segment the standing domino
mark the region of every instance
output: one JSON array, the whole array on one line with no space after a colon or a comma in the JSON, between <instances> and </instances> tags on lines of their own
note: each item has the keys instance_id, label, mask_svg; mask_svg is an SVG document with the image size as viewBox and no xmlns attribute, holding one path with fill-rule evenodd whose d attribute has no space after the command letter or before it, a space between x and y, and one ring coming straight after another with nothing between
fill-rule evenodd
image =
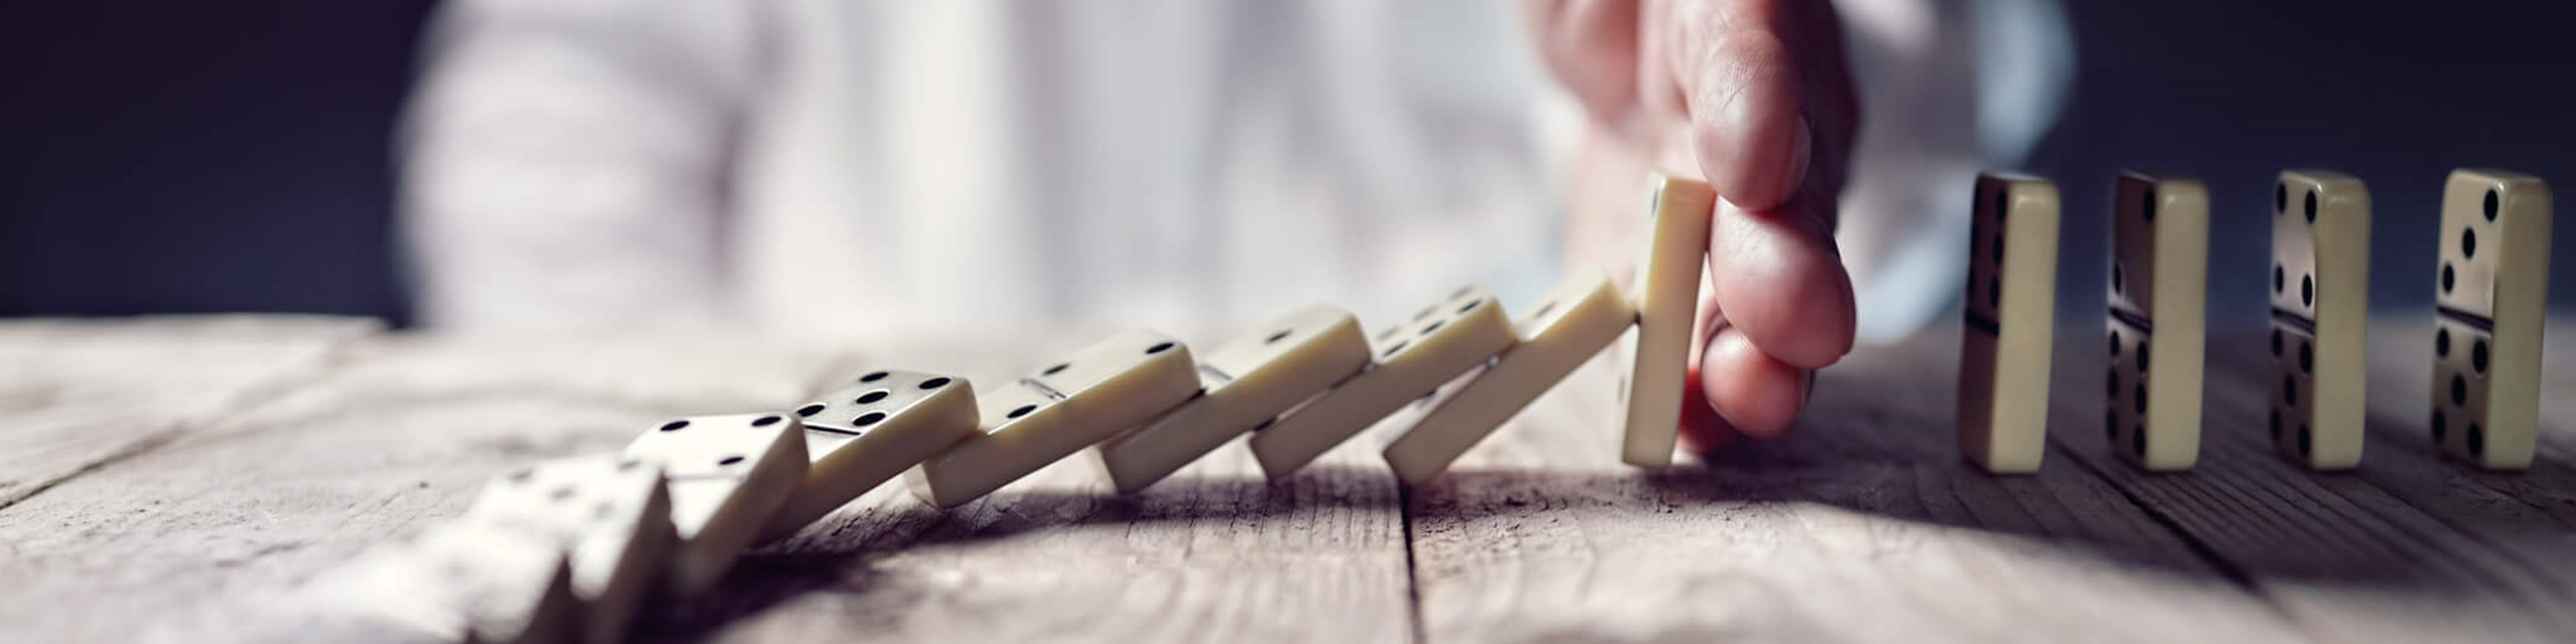
<instances>
[{"instance_id":1,"label":"standing domino","mask_svg":"<svg viewBox=\"0 0 2576 644\"><path fill-rule=\"evenodd\" d=\"M1646 245L1635 275L1635 307L1639 315L1631 353L1631 371L1622 381L1627 411L1622 460L1634 466L1656 468L1670 465L1683 403L1682 390L1688 369L1687 360L1716 195L1707 183L1657 174L1652 181Z\"/></svg>"},{"instance_id":2,"label":"standing domino","mask_svg":"<svg viewBox=\"0 0 2576 644\"><path fill-rule=\"evenodd\" d=\"M783 538L912 467L930 459L976 434L979 418L974 392L968 381L947 375L902 371L873 371L858 378L853 384L795 410L804 427L806 449L812 462L799 487L764 530L764 540Z\"/></svg>"},{"instance_id":3,"label":"standing domino","mask_svg":"<svg viewBox=\"0 0 2576 644\"><path fill-rule=\"evenodd\" d=\"M672 557L670 585L676 595L689 596L711 587L730 567L740 552L749 546L794 491L808 469L802 425L793 418L778 414L689 417L648 429L625 448L623 455L661 464L668 481L672 521L682 541Z\"/></svg>"},{"instance_id":4,"label":"standing domino","mask_svg":"<svg viewBox=\"0 0 2576 644\"><path fill-rule=\"evenodd\" d=\"M1404 324L1385 330L1374 339L1373 354L1379 362L1254 433L1248 441L1260 465L1271 480L1284 479L1331 448L1401 408L1407 402L1432 393L1438 387L1509 348L1517 340L1510 321L1489 291L1473 284L1453 292L1448 299L1421 310Z\"/></svg>"},{"instance_id":5,"label":"standing domino","mask_svg":"<svg viewBox=\"0 0 2576 644\"><path fill-rule=\"evenodd\" d=\"M912 471L906 479L916 494L940 508L954 507L993 492L1008 483L1180 405L1201 391L1188 348L1171 338L1149 331L1131 331L1106 338L1079 350L1062 361L985 394L980 405L981 431Z\"/></svg>"},{"instance_id":6,"label":"standing domino","mask_svg":"<svg viewBox=\"0 0 2576 644\"><path fill-rule=\"evenodd\" d=\"M563 548L551 538L529 532L473 523L440 526L404 541L373 549L350 563L325 574L300 590L295 603L312 611L280 639L304 640L477 642L527 644L574 641L584 623Z\"/></svg>"},{"instance_id":7,"label":"standing domino","mask_svg":"<svg viewBox=\"0 0 2576 644\"><path fill-rule=\"evenodd\" d=\"M1970 266L1966 288L1965 329L1960 365L1956 424L1963 456L1992 473L2030 473L2041 465L2045 448L2054 324L2053 320L2060 205L2055 184L2042 179L1986 173L1977 179L1972 213Z\"/></svg>"},{"instance_id":8,"label":"standing domino","mask_svg":"<svg viewBox=\"0 0 2576 644\"><path fill-rule=\"evenodd\" d=\"M1424 414L1410 429L1386 446L1382 456L1406 485L1419 486L1432 479L1468 449L1627 331L1637 321L1637 313L1607 276L1597 271L1586 271L1560 285L1518 325L1521 339L1478 375Z\"/></svg>"},{"instance_id":9,"label":"standing domino","mask_svg":"<svg viewBox=\"0 0 2576 644\"><path fill-rule=\"evenodd\" d=\"M2286 457L2321 471L2356 467L2362 455L2364 434L2370 197L2362 181L2344 174L2319 170L2292 170L2281 173L2273 198L2273 264L2270 271L2271 305L2270 351L2275 367L2267 431L2276 448Z\"/></svg>"},{"instance_id":10,"label":"standing domino","mask_svg":"<svg viewBox=\"0 0 2576 644\"><path fill-rule=\"evenodd\" d=\"M1368 366L1372 350L1352 314L1328 305L1311 305L1211 351L1198 369L1206 394L1181 405L1146 425L1101 444L1096 450L1118 491L1131 494L1163 478L1230 439L1276 418L1280 414Z\"/></svg>"},{"instance_id":11,"label":"standing domino","mask_svg":"<svg viewBox=\"0 0 2576 644\"><path fill-rule=\"evenodd\" d=\"M464 520L550 537L569 553L572 591L584 607L584 641L604 644L623 641L626 627L667 562L678 537L670 519L670 500L660 468L636 459L602 455L556 459L488 483Z\"/></svg>"},{"instance_id":12,"label":"standing domino","mask_svg":"<svg viewBox=\"0 0 2576 644\"><path fill-rule=\"evenodd\" d=\"M2140 467L2157 472L2190 469L2198 456L2203 369L2204 319L2209 233L2206 188L2193 179L2157 179L2128 171L2119 178L2115 191L2113 257L2110 271L2107 321L2111 361L2106 429L2113 450Z\"/></svg>"},{"instance_id":13,"label":"standing domino","mask_svg":"<svg viewBox=\"0 0 2576 644\"><path fill-rule=\"evenodd\" d=\"M2444 194L2439 257L2431 435L2444 453L2489 469L2512 470L2527 468L2535 452L2553 200L2547 185L2537 178L2499 170L2461 169L2450 174Z\"/></svg>"}]
</instances>

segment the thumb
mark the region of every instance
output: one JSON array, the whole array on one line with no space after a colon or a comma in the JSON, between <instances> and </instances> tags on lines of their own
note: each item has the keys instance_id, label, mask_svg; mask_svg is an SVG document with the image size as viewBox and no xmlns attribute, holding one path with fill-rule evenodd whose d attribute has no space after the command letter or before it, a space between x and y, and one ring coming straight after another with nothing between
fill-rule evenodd
<instances>
[{"instance_id":1,"label":"thumb","mask_svg":"<svg viewBox=\"0 0 2576 644\"><path fill-rule=\"evenodd\" d=\"M1811 121L1806 82L1832 61L1811 61L1802 56L1807 48L1838 45L1829 9L1819 18L1816 9L1791 0L1684 0L1674 3L1668 22L1670 65L1687 104L1690 147L1714 188L1729 202L1748 210L1767 211L1786 202L1806 184L1818 153L1818 123Z\"/></svg>"}]
</instances>

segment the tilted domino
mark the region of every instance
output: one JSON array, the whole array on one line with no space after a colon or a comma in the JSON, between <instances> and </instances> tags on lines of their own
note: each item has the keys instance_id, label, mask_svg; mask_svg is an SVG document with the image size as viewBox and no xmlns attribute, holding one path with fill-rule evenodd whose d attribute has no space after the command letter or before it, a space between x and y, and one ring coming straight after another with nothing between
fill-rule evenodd
<instances>
[{"instance_id":1,"label":"tilted domino","mask_svg":"<svg viewBox=\"0 0 2576 644\"><path fill-rule=\"evenodd\" d=\"M1099 445L1096 451L1118 492L1132 493L1156 482L1236 436L1272 420L1296 404L1310 398L1370 365L1371 349L1354 316L1338 308L1320 304L1307 306L1208 352L1198 369L1205 393L1143 425Z\"/></svg>"},{"instance_id":2,"label":"tilted domino","mask_svg":"<svg viewBox=\"0 0 2576 644\"><path fill-rule=\"evenodd\" d=\"M1178 406L1200 392L1200 382L1187 347L1172 338L1148 331L1131 331L1100 340L1056 363L985 393L979 405L981 431L907 474L907 484L922 499L941 508L955 507L990 493L1015 480Z\"/></svg>"},{"instance_id":3,"label":"tilted domino","mask_svg":"<svg viewBox=\"0 0 2576 644\"><path fill-rule=\"evenodd\" d=\"M1385 447L1382 454L1402 482L1417 486L1429 481L1468 449L1626 332L1638 318L1635 310L1606 275L1596 270L1583 272L1559 285L1517 325L1521 340L1499 356L1484 371L1424 414L1419 421Z\"/></svg>"},{"instance_id":4,"label":"tilted domino","mask_svg":"<svg viewBox=\"0 0 2576 644\"><path fill-rule=\"evenodd\" d=\"M1636 269L1634 291L1638 320L1630 348L1630 371L1621 381L1626 413L1622 460L1634 466L1656 468L1669 466L1676 441L1691 344L1716 195L1705 182L1659 175L1652 179L1644 248Z\"/></svg>"},{"instance_id":5,"label":"tilted domino","mask_svg":"<svg viewBox=\"0 0 2576 644\"><path fill-rule=\"evenodd\" d=\"M877 370L859 376L851 385L825 395L823 399L800 407L795 412L803 424L810 466L801 483L764 531L764 541L786 537L886 481L976 435L980 417L973 388L967 380L947 375L907 371Z\"/></svg>"},{"instance_id":6,"label":"tilted domino","mask_svg":"<svg viewBox=\"0 0 2576 644\"><path fill-rule=\"evenodd\" d=\"M2535 451L2553 208L2551 191L2541 179L2500 170L2464 169L2451 173L2444 191L2436 299L2437 309L2432 394L2432 437L2443 453L2485 468L2515 471L2529 466Z\"/></svg>"},{"instance_id":7,"label":"tilted domino","mask_svg":"<svg viewBox=\"0 0 2576 644\"><path fill-rule=\"evenodd\" d=\"M612 455L597 455L552 460L508 475L489 483L461 521L538 534L552 540L569 553L572 593L581 601L584 641L603 644L624 641L627 626L666 567L678 537L670 518L670 500L660 468L643 460Z\"/></svg>"},{"instance_id":8,"label":"tilted domino","mask_svg":"<svg viewBox=\"0 0 2576 644\"><path fill-rule=\"evenodd\" d=\"M584 622L564 550L555 540L529 532L468 522L447 524L397 542L381 545L299 589L293 599L302 614L282 637L389 642L481 642L527 644L576 641Z\"/></svg>"},{"instance_id":9,"label":"tilted domino","mask_svg":"<svg viewBox=\"0 0 2576 644\"><path fill-rule=\"evenodd\" d=\"M1507 316L1488 290L1472 285L1458 289L1443 301L1422 309L1405 322L1381 332L1371 340L1376 364L1283 416L1266 428L1258 429L1248 441L1261 467L1272 481L1284 479L1331 448L1401 408L1405 403L1432 393L1438 386L1481 364L1517 341Z\"/></svg>"},{"instance_id":10,"label":"tilted domino","mask_svg":"<svg viewBox=\"0 0 2576 644\"><path fill-rule=\"evenodd\" d=\"M1992 473L2029 473L2040 468L2045 450L2053 337L2060 202L2055 185L2043 179L1987 173L1978 178L1974 191L1963 341L1958 379L1957 430L1963 456Z\"/></svg>"},{"instance_id":11,"label":"tilted domino","mask_svg":"<svg viewBox=\"0 0 2576 644\"><path fill-rule=\"evenodd\" d=\"M2325 170L2282 171L2272 195L2273 261L2268 274L2271 312L2268 348L2274 364L2267 428L2269 438L2284 457L2318 470L2350 469L2359 463L2363 452L2366 399L2366 340L2371 204L2366 185L2353 177Z\"/></svg>"},{"instance_id":12,"label":"tilted domino","mask_svg":"<svg viewBox=\"0 0 2576 644\"><path fill-rule=\"evenodd\" d=\"M672 557L668 586L679 596L694 595L714 585L761 532L803 479L808 467L802 424L784 414L746 414L686 418L663 423L642 433L625 448L624 455L662 465L671 500L671 520L681 540Z\"/></svg>"},{"instance_id":13,"label":"tilted domino","mask_svg":"<svg viewBox=\"0 0 2576 644\"><path fill-rule=\"evenodd\" d=\"M2188 470L2195 464L2199 449L2209 232L2208 193L2199 180L2161 179L2125 172L2115 186L2113 259L2110 270L2108 407L2104 416L2112 450L2137 466L2156 471Z\"/></svg>"}]
</instances>

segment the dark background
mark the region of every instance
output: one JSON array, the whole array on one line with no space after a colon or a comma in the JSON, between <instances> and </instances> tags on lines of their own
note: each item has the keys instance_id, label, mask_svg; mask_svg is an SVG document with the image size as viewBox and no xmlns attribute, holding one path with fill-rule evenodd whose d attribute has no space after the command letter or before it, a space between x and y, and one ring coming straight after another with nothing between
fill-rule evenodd
<instances>
[{"instance_id":1,"label":"dark background","mask_svg":"<svg viewBox=\"0 0 2576 644\"><path fill-rule=\"evenodd\" d=\"M0 315L111 315L166 312L296 311L408 318L399 289L393 253L391 134L414 68L419 30L431 4L425 0L260 0L256 2L182 2L167 0L8 1L0 5L0 75L9 96L0 102Z\"/></svg>"},{"instance_id":2,"label":"dark background","mask_svg":"<svg viewBox=\"0 0 2576 644\"><path fill-rule=\"evenodd\" d=\"M288 311L365 315L408 321L394 253L392 131L415 66L426 0L273 0L255 3L186 3L163 0L11 2L0 7L0 75L11 95L0 103L0 315L114 315L163 312ZM2260 326L2269 246L2265 205L2274 173L2285 167L2333 167L2368 180L2374 197L2374 306L2429 309L2439 191L2447 170L2464 164L2508 168L2556 180L2562 192L2576 192L2576 61L2575 10L2550 2L2373 3L2326 0L2133 2L2069 0L2080 57L2071 105L2025 171L2056 178L2068 205L2060 288L2067 311L2098 316L2110 180L2121 167L2198 176L2213 193L2212 322L2220 326ZM2576 291L2576 257L2553 264L2555 301L2566 303ZM2570 248L2576 221L2557 227L2557 247Z\"/></svg>"},{"instance_id":3,"label":"dark background","mask_svg":"<svg viewBox=\"0 0 2576 644\"><path fill-rule=\"evenodd\" d=\"M2080 58L2072 102L2025 170L2058 180L2063 205L2060 310L2099 320L2107 277L2109 190L2121 168L2201 178L2212 193L2211 325L2261 329L2268 317L2269 203L2276 173L2292 167L2334 168L2367 181L2373 202L2371 300L2375 309L2431 310L2442 185L2450 170L2465 166L2507 168L2551 181L2563 218L2553 231L2556 250L2576 249L2576 145L2576 9L2564 2L2108 1L2069 0ZM2552 258L2553 305L2576 302L2576 257Z\"/></svg>"}]
</instances>

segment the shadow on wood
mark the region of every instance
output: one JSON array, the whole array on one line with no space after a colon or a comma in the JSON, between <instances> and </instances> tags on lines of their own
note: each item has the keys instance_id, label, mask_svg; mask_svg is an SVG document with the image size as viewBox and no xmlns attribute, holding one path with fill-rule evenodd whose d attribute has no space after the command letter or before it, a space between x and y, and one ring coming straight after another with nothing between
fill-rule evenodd
<instances>
[{"instance_id":1,"label":"shadow on wood","mask_svg":"<svg viewBox=\"0 0 2576 644\"><path fill-rule=\"evenodd\" d=\"M1284 482L1272 483L1257 477L1177 476L1130 497L1109 494L1104 487L1018 486L945 512L911 498L900 482L889 484L797 536L753 552L707 597L649 617L639 630L657 639L694 639L733 628L786 602L811 602L828 595L840 610L832 629L896 626L905 612L937 603L950 584L973 584L981 566L1053 566L1083 575L1122 567L1142 576L1193 575L1198 567L1243 577L1238 582L1267 589L1264 567L1310 560L1361 569L1374 562L1400 594L1402 555L1398 542L1371 543L1366 525L1381 516L1387 537L1394 537L1399 505L1389 473L1342 463L1322 463ZM961 552L977 553L966 566L948 567ZM1368 557L1373 545L1385 548L1386 557ZM1368 601L1369 593L1349 593L1348 601ZM992 577L1019 574L1005 569Z\"/></svg>"}]
</instances>

